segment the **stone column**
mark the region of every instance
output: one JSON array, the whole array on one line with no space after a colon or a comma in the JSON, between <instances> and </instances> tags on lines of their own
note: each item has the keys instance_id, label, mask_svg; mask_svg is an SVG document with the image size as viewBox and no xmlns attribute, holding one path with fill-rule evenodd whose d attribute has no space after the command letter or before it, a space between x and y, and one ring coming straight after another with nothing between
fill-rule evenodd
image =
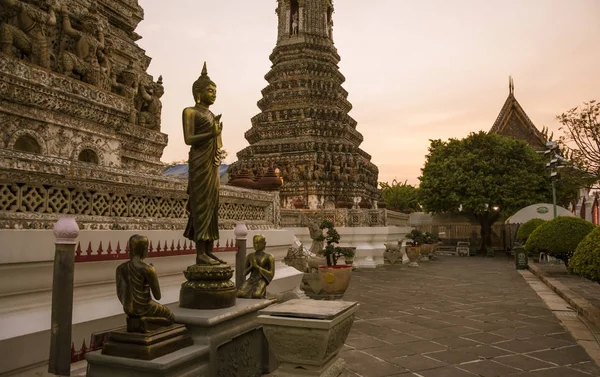
<instances>
[{"instance_id":1,"label":"stone column","mask_svg":"<svg viewBox=\"0 0 600 377\"><path fill-rule=\"evenodd\" d=\"M79 229L74 216L61 216L53 228L55 239L55 254L53 272L50 351L48 372L57 375L70 376L70 356L71 344L74 277L74 255Z\"/></svg>"},{"instance_id":2,"label":"stone column","mask_svg":"<svg viewBox=\"0 0 600 377\"><path fill-rule=\"evenodd\" d=\"M235 236L238 249L236 253L236 257L235 278L236 288L239 289L245 280L244 269L245 271L246 247L248 230L245 224L237 224L234 231Z\"/></svg>"}]
</instances>

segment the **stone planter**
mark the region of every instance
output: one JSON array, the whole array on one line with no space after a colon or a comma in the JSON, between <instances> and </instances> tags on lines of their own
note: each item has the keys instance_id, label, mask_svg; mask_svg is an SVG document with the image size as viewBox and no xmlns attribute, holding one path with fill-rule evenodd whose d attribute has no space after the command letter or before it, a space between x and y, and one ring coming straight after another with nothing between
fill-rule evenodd
<instances>
[{"instance_id":1,"label":"stone planter","mask_svg":"<svg viewBox=\"0 0 600 377\"><path fill-rule=\"evenodd\" d=\"M280 377L317 376L339 376L343 370L344 362L339 356L339 351L343 346L352 326L358 306L356 302L333 301L291 300L282 304L274 305L259 312L258 322L263 325L263 330L270 346L279 361L279 368L271 375Z\"/></svg>"},{"instance_id":2,"label":"stone planter","mask_svg":"<svg viewBox=\"0 0 600 377\"><path fill-rule=\"evenodd\" d=\"M420 255L420 246L406 246L405 249L410 262L408 265L410 267L419 267L418 262Z\"/></svg>"},{"instance_id":3,"label":"stone planter","mask_svg":"<svg viewBox=\"0 0 600 377\"><path fill-rule=\"evenodd\" d=\"M431 244L423 244L419 246L420 248L420 256L419 260L424 262L428 262L433 251L433 245Z\"/></svg>"},{"instance_id":4,"label":"stone planter","mask_svg":"<svg viewBox=\"0 0 600 377\"><path fill-rule=\"evenodd\" d=\"M403 253L399 251L386 251L383 253L384 259L384 261L390 264L391 265L393 265L397 263L402 264L403 257Z\"/></svg>"},{"instance_id":5,"label":"stone planter","mask_svg":"<svg viewBox=\"0 0 600 377\"><path fill-rule=\"evenodd\" d=\"M338 265L334 266L319 266L319 277L322 291L331 295L339 295L344 293L347 289L350 283L352 267L351 265Z\"/></svg>"}]
</instances>

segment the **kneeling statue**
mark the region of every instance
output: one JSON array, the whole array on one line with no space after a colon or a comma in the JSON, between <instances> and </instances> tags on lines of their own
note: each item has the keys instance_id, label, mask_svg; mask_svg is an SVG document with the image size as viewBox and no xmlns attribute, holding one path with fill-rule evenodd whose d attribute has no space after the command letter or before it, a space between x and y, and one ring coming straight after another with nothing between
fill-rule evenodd
<instances>
[{"instance_id":1,"label":"kneeling statue","mask_svg":"<svg viewBox=\"0 0 600 377\"><path fill-rule=\"evenodd\" d=\"M243 283L238 292L237 297L242 298L262 299L266 297L266 290L267 286L273 279L275 272L275 262L274 258L271 254L265 253L266 241L264 235L254 235L253 240L254 252L247 255L245 265L244 276L250 274L250 278Z\"/></svg>"},{"instance_id":2,"label":"kneeling statue","mask_svg":"<svg viewBox=\"0 0 600 377\"><path fill-rule=\"evenodd\" d=\"M169 308L152 300L152 293L158 301L162 297L156 272L152 264L147 264L144 260L147 256L149 243L148 238L140 235L132 235L128 241L129 245L130 260L118 266L116 272L117 295L127 316L127 331L144 333L161 327L173 324L174 316Z\"/></svg>"}]
</instances>

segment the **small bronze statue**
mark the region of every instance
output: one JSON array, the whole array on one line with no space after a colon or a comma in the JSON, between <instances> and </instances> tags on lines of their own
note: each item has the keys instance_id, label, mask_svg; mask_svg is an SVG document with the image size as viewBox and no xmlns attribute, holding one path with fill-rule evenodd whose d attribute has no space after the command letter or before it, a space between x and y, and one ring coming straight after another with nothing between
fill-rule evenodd
<instances>
[{"instance_id":1,"label":"small bronze statue","mask_svg":"<svg viewBox=\"0 0 600 377\"><path fill-rule=\"evenodd\" d=\"M152 293L157 300L162 298L157 275L153 265L144 262L148 252L148 238L140 235L132 235L129 240L130 261L124 263L118 266L116 272L117 294L127 317L127 332L146 332L160 327L172 325L175 317L169 308L152 300Z\"/></svg>"},{"instance_id":2,"label":"small bronze statue","mask_svg":"<svg viewBox=\"0 0 600 377\"><path fill-rule=\"evenodd\" d=\"M245 265L244 276L250 274L250 278L243 283L238 292L237 297L242 298L262 299L266 297L266 288L273 278L275 273L275 262L274 258L271 254L265 253L266 241L264 235L254 235L253 240L254 252L247 255Z\"/></svg>"},{"instance_id":3,"label":"small bronze statue","mask_svg":"<svg viewBox=\"0 0 600 377\"><path fill-rule=\"evenodd\" d=\"M217 89L216 85L207 74L206 63L204 63L201 76L193 83L192 90L196 106L184 108L182 118L185 144L190 145L189 159L188 202L190 213L184 236L196 243L197 252L196 265L215 265L226 264L212 253L214 241L219 239L218 220L220 178L219 169L223 156L221 133L224 125L220 120L221 115L216 116L208 109L216 100Z\"/></svg>"}]
</instances>

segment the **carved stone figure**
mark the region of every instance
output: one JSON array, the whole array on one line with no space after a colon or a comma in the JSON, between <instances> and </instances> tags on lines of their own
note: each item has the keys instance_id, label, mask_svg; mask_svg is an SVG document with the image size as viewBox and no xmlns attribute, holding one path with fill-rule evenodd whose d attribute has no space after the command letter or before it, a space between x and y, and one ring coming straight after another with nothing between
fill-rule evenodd
<instances>
[{"instance_id":1,"label":"carved stone figure","mask_svg":"<svg viewBox=\"0 0 600 377\"><path fill-rule=\"evenodd\" d=\"M65 6L61 9L63 20L63 30L66 35L74 39L75 43L74 48L74 53L66 51L61 55L62 72L68 75L80 78L84 82L94 85L98 85L101 80L101 69L98 61L97 50L104 50L104 34L100 25L95 2L92 2L88 12L81 21L81 30L77 30L72 27L69 15Z\"/></svg>"},{"instance_id":2,"label":"carved stone figure","mask_svg":"<svg viewBox=\"0 0 600 377\"><path fill-rule=\"evenodd\" d=\"M265 253L266 241L264 235L254 235L253 240L254 252L247 255L246 260L244 274L246 277L250 273L250 277L243 283L238 292L237 297L244 298L260 299L266 297L266 288L273 278L275 273L275 262L274 258L271 254Z\"/></svg>"},{"instance_id":3,"label":"carved stone figure","mask_svg":"<svg viewBox=\"0 0 600 377\"><path fill-rule=\"evenodd\" d=\"M51 26L56 25L56 19L54 10L51 6L48 10L42 10L41 5L45 2L36 0L30 3L19 0L0 0L0 6L17 10L17 26L6 23L0 23L0 47L2 52L13 56L13 47L17 49L20 53L30 57L31 62L45 68L49 68L51 63L50 59L49 46L45 28L47 25Z\"/></svg>"},{"instance_id":4,"label":"carved stone figure","mask_svg":"<svg viewBox=\"0 0 600 377\"><path fill-rule=\"evenodd\" d=\"M296 36L297 34L298 36L298 14L296 11L292 16L292 35Z\"/></svg>"},{"instance_id":5,"label":"carved stone figure","mask_svg":"<svg viewBox=\"0 0 600 377\"><path fill-rule=\"evenodd\" d=\"M139 93L143 101L143 105L139 114L139 125L154 130L160 130L162 104L160 99L164 93L164 88L162 84L162 76L160 76L156 82L147 87L141 86L139 88Z\"/></svg>"},{"instance_id":6,"label":"carved stone figure","mask_svg":"<svg viewBox=\"0 0 600 377\"><path fill-rule=\"evenodd\" d=\"M112 89L118 94L131 101L131 108L128 120L129 123L136 123L136 110L133 104L134 99L138 90L139 82L139 74L135 70L131 62L130 62L129 66L121 72L119 78L113 70L112 75Z\"/></svg>"},{"instance_id":7,"label":"carved stone figure","mask_svg":"<svg viewBox=\"0 0 600 377\"><path fill-rule=\"evenodd\" d=\"M128 332L145 332L154 327L167 326L173 323L174 316L170 309L152 300L152 295L158 300L162 298L157 275L153 265L144 262L148 252L149 241L147 237L135 234L129 238L129 245L130 261L123 263L117 267L116 274L117 294L127 318L127 326Z\"/></svg>"},{"instance_id":8,"label":"carved stone figure","mask_svg":"<svg viewBox=\"0 0 600 377\"><path fill-rule=\"evenodd\" d=\"M320 223L317 221L311 221L308 225L310 237L311 237L312 241L310 252L316 255L321 255L323 250L323 243L325 238L322 229L320 229Z\"/></svg>"},{"instance_id":9,"label":"carved stone figure","mask_svg":"<svg viewBox=\"0 0 600 377\"><path fill-rule=\"evenodd\" d=\"M197 252L196 265L211 265L225 263L213 254L213 242L219 239L218 220L220 178L219 173L219 167L222 157L222 145L221 134L223 127L220 114L216 116L208 109L216 100L217 89L216 85L208 76L205 62L201 75L193 84L192 91L196 105L183 109L183 130L185 143L190 146L189 158L188 203L190 213L184 236L196 243Z\"/></svg>"},{"instance_id":10,"label":"carved stone figure","mask_svg":"<svg viewBox=\"0 0 600 377\"><path fill-rule=\"evenodd\" d=\"M97 50L97 58L100 68L100 79L99 86L103 89L108 91L112 91L113 82L112 61L112 46L106 41L104 50Z\"/></svg>"}]
</instances>

